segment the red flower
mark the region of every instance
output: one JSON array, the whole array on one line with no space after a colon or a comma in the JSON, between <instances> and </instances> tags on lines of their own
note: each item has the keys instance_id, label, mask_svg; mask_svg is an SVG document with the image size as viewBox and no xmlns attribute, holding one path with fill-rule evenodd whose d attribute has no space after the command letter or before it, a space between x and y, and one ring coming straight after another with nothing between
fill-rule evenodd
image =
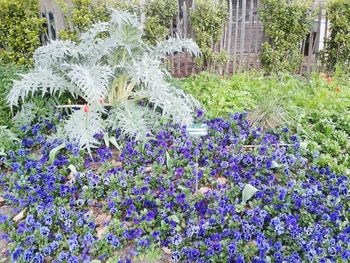
<instances>
[{"instance_id":1,"label":"red flower","mask_svg":"<svg viewBox=\"0 0 350 263\"><path fill-rule=\"evenodd\" d=\"M86 114L89 110L88 105L84 105L84 111Z\"/></svg>"}]
</instances>

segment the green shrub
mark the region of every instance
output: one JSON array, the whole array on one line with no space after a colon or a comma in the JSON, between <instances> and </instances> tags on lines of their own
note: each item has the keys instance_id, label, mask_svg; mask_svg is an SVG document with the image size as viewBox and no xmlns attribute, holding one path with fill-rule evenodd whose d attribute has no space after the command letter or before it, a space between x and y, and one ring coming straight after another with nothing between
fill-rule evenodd
<instances>
[{"instance_id":1,"label":"green shrub","mask_svg":"<svg viewBox=\"0 0 350 263\"><path fill-rule=\"evenodd\" d=\"M206 69L211 63L218 62L223 62L227 59L227 55L219 54L213 51L213 46L219 41L222 34L223 25L227 17L228 12L226 2L221 0L219 1L215 1L195 0L195 8L191 10L190 17L191 25L195 33L196 42L200 48L202 52L202 63Z\"/></svg>"},{"instance_id":2,"label":"green shrub","mask_svg":"<svg viewBox=\"0 0 350 263\"><path fill-rule=\"evenodd\" d=\"M327 13L329 21L329 27L330 35L328 39L326 40L325 49L321 54L321 58L325 67L329 71L334 71L336 65L342 66L345 70L349 71L350 67L350 1L346 0L331 0L327 7Z\"/></svg>"},{"instance_id":3,"label":"green shrub","mask_svg":"<svg viewBox=\"0 0 350 263\"><path fill-rule=\"evenodd\" d=\"M38 0L0 0L0 62L5 63L14 62L20 64L30 63L34 50L41 45L40 38L43 31L43 27L44 19L39 18L39 7Z\"/></svg>"},{"instance_id":4,"label":"green shrub","mask_svg":"<svg viewBox=\"0 0 350 263\"><path fill-rule=\"evenodd\" d=\"M306 1L296 0L287 1L283 0L262 0L259 12L261 21L263 23L264 29L268 37L268 41L263 44L261 56L261 62L264 69L268 72L273 72L284 71L293 72L297 69L302 57L300 50L300 42L304 39L311 28L313 16L311 11L311 8L313 1L309 0Z\"/></svg>"},{"instance_id":5,"label":"green shrub","mask_svg":"<svg viewBox=\"0 0 350 263\"><path fill-rule=\"evenodd\" d=\"M144 39L148 41L149 43L154 45L158 41L164 40L169 34L169 27L172 23L172 19L178 12L178 1L170 0L151 0L146 4L145 9L146 20L144 26Z\"/></svg>"}]
</instances>

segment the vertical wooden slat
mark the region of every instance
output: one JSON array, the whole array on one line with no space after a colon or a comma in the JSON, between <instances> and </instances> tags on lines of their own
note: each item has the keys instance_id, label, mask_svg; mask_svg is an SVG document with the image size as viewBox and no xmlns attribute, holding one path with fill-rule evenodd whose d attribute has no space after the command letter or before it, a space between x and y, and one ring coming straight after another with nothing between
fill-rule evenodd
<instances>
[{"instance_id":1,"label":"vertical wooden slat","mask_svg":"<svg viewBox=\"0 0 350 263\"><path fill-rule=\"evenodd\" d=\"M188 38L188 23L187 12L187 8L186 1L183 2L182 10L183 14L184 32L184 37L187 38ZM185 49L184 64L184 73L187 78L188 75L188 53Z\"/></svg>"},{"instance_id":2,"label":"vertical wooden slat","mask_svg":"<svg viewBox=\"0 0 350 263\"><path fill-rule=\"evenodd\" d=\"M314 68L317 69L318 63L318 56L320 44L321 25L322 19L322 11L321 6L320 6L318 18L317 33L315 42L314 51L316 55L315 56Z\"/></svg>"},{"instance_id":3,"label":"vertical wooden slat","mask_svg":"<svg viewBox=\"0 0 350 263\"><path fill-rule=\"evenodd\" d=\"M259 49L259 45L261 45L260 30L259 12L258 12L260 5L260 4L259 0L257 2L257 4L255 9L256 15L255 28L254 33L255 31L255 37L256 39L254 49L255 56L254 57L254 68L256 68L258 67Z\"/></svg>"},{"instance_id":4,"label":"vertical wooden slat","mask_svg":"<svg viewBox=\"0 0 350 263\"><path fill-rule=\"evenodd\" d=\"M243 63L244 59L245 43L245 24L246 6L246 0L242 0L242 22L240 40L240 61L239 68L241 71Z\"/></svg>"},{"instance_id":5,"label":"vertical wooden slat","mask_svg":"<svg viewBox=\"0 0 350 263\"><path fill-rule=\"evenodd\" d=\"M306 40L303 40L302 43L301 48L301 52L302 56L304 56L306 43L305 44ZM299 74L303 73L302 72L302 68L304 63L304 61L303 59L300 63L299 68Z\"/></svg>"},{"instance_id":6,"label":"vertical wooden slat","mask_svg":"<svg viewBox=\"0 0 350 263\"><path fill-rule=\"evenodd\" d=\"M141 16L140 20L142 25L144 25L146 18L144 7L146 2L146 0L139 0L139 4L141 8Z\"/></svg>"},{"instance_id":7,"label":"vertical wooden slat","mask_svg":"<svg viewBox=\"0 0 350 263\"><path fill-rule=\"evenodd\" d=\"M313 45L313 33L311 30L309 37L308 55L307 64L307 70L309 73L310 69L311 63L313 55L312 53L313 49L312 47Z\"/></svg>"},{"instance_id":8,"label":"vertical wooden slat","mask_svg":"<svg viewBox=\"0 0 350 263\"><path fill-rule=\"evenodd\" d=\"M232 34L232 30L233 12L233 7L232 0L229 0L229 16L228 31L227 48L226 46L228 56L228 60L226 65L226 69L227 75L229 72L230 60L231 54L231 50Z\"/></svg>"},{"instance_id":9,"label":"vertical wooden slat","mask_svg":"<svg viewBox=\"0 0 350 263\"><path fill-rule=\"evenodd\" d=\"M233 72L237 71L236 70L237 51L238 32L239 24L239 0L236 0L236 18L235 33L235 37L233 55Z\"/></svg>"},{"instance_id":10,"label":"vertical wooden slat","mask_svg":"<svg viewBox=\"0 0 350 263\"><path fill-rule=\"evenodd\" d=\"M251 44L252 37L253 31L254 33L252 26L253 28L253 17L254 1L252 0L250 1L249 18L249 30L248 43L247 60L247 70L249 70L250 66L250 62Z\"/></svg>"},{"instance_id":11,"label":"vertical wooden slat","mask_svg":"<svg viewBox=\"0 0 350 263\"><path fill-rule=\"evenodd\" d=\"M170 62L171 66L170 64L171 69L170 71L173 76L175 72L174 71L174 56L175 55L171 54L170 58ZM171 21L169 27L169 32L170 30L169 35L172 36L173 34L173 21Z\"/></svg>"},{"instance_id":12,"label":"vertical wooden slat","mask_svg":"<svg viewBox=\"0 0 350 263\"><path fill-rule=\"evenodd\" d=\"M179 13L178 11L176 18L177 33L181 38L182 34L181 22L180 20ZM181 53L178 53L177 56L177 76L180 76L181 74Z\"/></svg>"},{"instance_id":13,"label":"vertical wooden slat","mask_svg":"<svg viewBox=\"0 0 350 263\"><path fill-rule=\"evenodd\" d=\"M191 74L195 73L197 72L197 68L195 63L193 63L192 66ZM192 39L195 39L195 33L191 24L191 35ZM195 1L193 0L192 2L191 9L194 10L195 8Z\"/></svg>"}]
</instances>

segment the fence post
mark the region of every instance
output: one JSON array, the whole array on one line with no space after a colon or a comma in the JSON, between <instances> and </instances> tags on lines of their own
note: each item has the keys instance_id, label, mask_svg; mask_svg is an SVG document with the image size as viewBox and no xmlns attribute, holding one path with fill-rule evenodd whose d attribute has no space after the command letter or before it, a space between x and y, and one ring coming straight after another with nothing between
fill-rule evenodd
<instances>
[{"instance_id":1,"label":"fence post","mask_svg":"<svg viewBox=\"0 0 350 263\"><path fill-rule=\"evenodd\" d=\"M240 61L239 68L241 71L242 67L242 64L244 60L244 56L245 42L245 24L246 6L246 0L242 0L242 19L241 32L240 39L241 37L240 44Z\"/></svg>"},{"instance_id":2,"label":"fence post","mask_svg":"<svg viewBox=\"0 0 350 263\"><path fill-rule=\"evenodd\" d=\"M238 34L239 17L239 0L237 0L236 5L236 17L235 34L235 39L233 55L234 55L233 62L233 74L236 70L236 62L237 56L236 54L237 50Z\"/></svg>"},{"instance_id":3,"label":"fence post","mask_svg":"<svg viewBox=\"0 0 350 263\"><path fill-rule=\"evenodd\" d=\"M228 37L227 46L228 60L226 65L226 69L227 75L229 72L229 68L231 59L231 49L232 33L232 29L233 11L232 0L229 0L229 15L228 32Z\"/></svg>"},{"instance_id":4,"label":"fence post","mask_svg":"<svg viewBox=\"0 0 350 263\"><path fill-rule=\"evenodd\" d=\"M141 18L141 23L143 26L146 20L145 10L144 9L146 0L139 0L139 4L141 8L141 15L140 20Z\"/></svg>"},{"instance_id":5,"label":"fence post","mask_svg":"<svg viewBox=\"0 0 350 263\"><path fill-rule=\"evenodd\" d=\"M251 44L253 29L252 31L253 17L254 1L252 0L250 2L249 19L249 30L248 43L247 60L247 70L249 70L250 66L250 56Z\"/></svg>"}]
</instances>

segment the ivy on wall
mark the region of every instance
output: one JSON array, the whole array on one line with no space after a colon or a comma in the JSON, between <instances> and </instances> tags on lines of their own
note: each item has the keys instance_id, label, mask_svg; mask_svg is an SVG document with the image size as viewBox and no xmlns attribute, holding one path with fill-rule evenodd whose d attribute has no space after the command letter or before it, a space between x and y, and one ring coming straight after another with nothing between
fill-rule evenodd
<instances>
[{"instance_id":1,"label":"ivy on wall","mask_svg":"<svg viewBox=\"0 0 350 263\"><path fill-rule=\"evenodd\" d=\"M213 50L214 45L219 41L221 36L223 32L223 26L226 20L228 14L226 1L221 0L217 1L195 0L195 8L190 10L190 19L192 27L195 33L195 37L196 41L202 52L202 62L204 67L206 68L212 63L219 61L226 61L226 54L222 52L223 53L218 53Z\"/></svg>"},{"instance_id":2,"label":"ivy on wall","mask_svg":"<svg viewBox=\"0 0 350 263\"><path fill-rule=\"evenodd\" d=\"M329 71L334 71L336 66L340 67L348 71L350 68L350 0L332 0L327 7L327 14L329 21L329 29L330 35L325 44L325 50L321 54L321 59L325 67Z\"/></svg>"},{"instance_id":3,"label":"ivy on wall","mask_svg":"<svg viewBox=\"0 0 350 263\"><path fill-rule=\"evenodd\" d=\"M6 63L13 62L19 64L31 63L33 53L37 47L41 45L40 37L43 32L44 26L43 28L44 19L40 18L38 0L0 0L0 59L1 63Z\"/></svg>"},{"instance_id":4,"label":"ivy on wall","mask_svg":"<svg viewBox=\"0 0 350 263\"><path fill-rule=\"evenodd\" d=\"M261 21L268 39L269 40L262 45L261 61L263 68L268 72L288 71L293 72L297 69L302 59L302 55L300 51L300 44L302 41L310 31L314 15L312 11L312 0L261 0L261 6L259 13Z\"/></svg>"}]
</instances>

